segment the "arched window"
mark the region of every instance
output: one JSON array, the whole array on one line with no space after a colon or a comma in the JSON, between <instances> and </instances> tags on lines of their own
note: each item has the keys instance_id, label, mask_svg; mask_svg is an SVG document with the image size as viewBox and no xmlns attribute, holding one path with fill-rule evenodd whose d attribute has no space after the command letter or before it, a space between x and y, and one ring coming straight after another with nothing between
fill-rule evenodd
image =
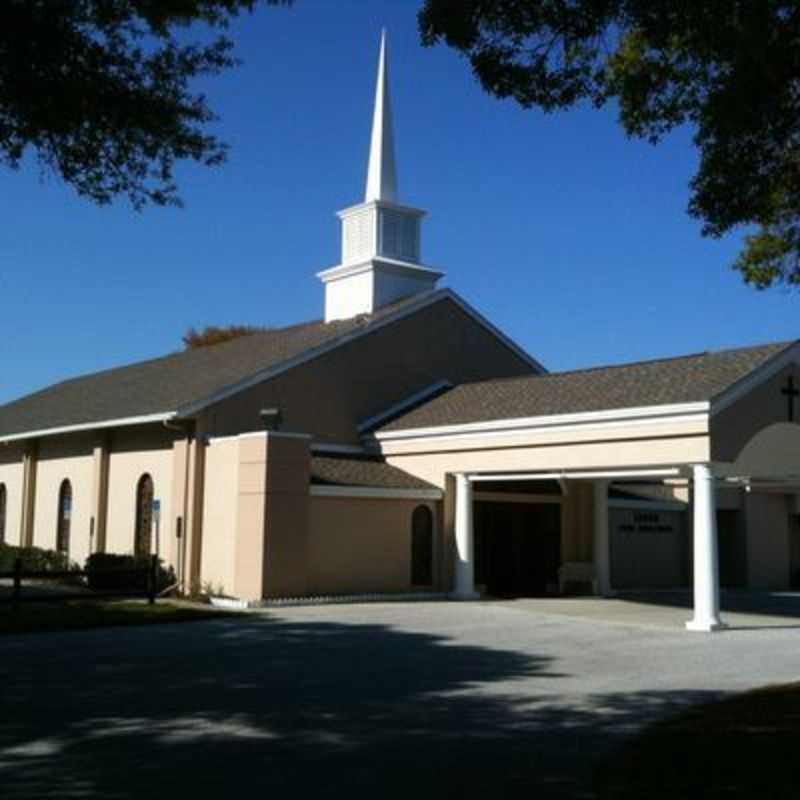
<instances>
[{"instance_id":1,"label":"arched window","mask_svg":"<svg viewBox=\"0 0 800 800\"><path fill-rule=\"evenodd\" d=\"M72 488L69 479L64 479L61 484L58 497L57 531L56 542L56 549L60 552L67 554L69 553L72 509Z\"/></svg>"},{"instance_id":2,"label":"arched window","mask_svg":"<svg viewBox=\"0 0 800 800\"><path fill-rule=\"evenodd\" d=\"M411 581L412 585L431 585L433 581L433 516L431 510L426 506L420 505L412 513L412 570Z\"/></svg>"},{"instance_id":3,"label":"arched window","mask_svg":"<svg viewBox=\"0 0 800 800\"><path fill-rule=\"evenodd\" d=\"M4 543L6 539L6 517L7 495L6 484L0 483L0 543Z\"/></svg>"},{"instance_id":4,"label":"arched window","mask_svg":"<svg viewBox=\"0 0 800 800\"><path fill-rule=\"evenodd\" d=\"M152 531L154 488L153 481L150 475L146 473L138 481L136 492L136 508L134 550L135 555L150 555L152 547Z\"/></svg>"}]
</instances>

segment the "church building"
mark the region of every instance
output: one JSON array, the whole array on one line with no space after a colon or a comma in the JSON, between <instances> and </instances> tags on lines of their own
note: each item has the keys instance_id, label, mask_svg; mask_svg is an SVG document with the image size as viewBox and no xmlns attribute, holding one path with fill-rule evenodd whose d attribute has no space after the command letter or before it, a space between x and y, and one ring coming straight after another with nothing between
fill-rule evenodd
<instances>
[{"instance_id":1,"label":"church building","mask_svg":"<svg viewBox=\"0 0 800 800\"><path fill-rule=\"evenodd\" d=\"M0 541L60 550L80 564L92 552L157 554L174 568L183 589L202 588L257 604L272 599L346 595L432 593L463 600L500 595L612 594L624 590L693 587L694 610L688 629L710 631L724 627L719 608L720 587L787 589L800 582L800 343L793 341L569 372L550 372L452 289L437 287L444 274L422 261L423 211L403 205L398 194L385 39L381 46L365 201L341 212L341 263L318 274L326 292L322 318L64 381L0 407Z\"/></svg>"}]
</instances>

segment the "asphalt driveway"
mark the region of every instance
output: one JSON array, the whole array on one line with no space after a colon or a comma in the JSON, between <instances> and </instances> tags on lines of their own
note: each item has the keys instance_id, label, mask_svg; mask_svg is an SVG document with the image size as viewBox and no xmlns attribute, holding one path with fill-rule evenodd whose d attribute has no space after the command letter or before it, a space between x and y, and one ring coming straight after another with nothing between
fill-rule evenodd
<instances>
[{"instance_id":1,"label":"asphalt driveway","mask_svg":"<svg viewBox=\"0 0 800 800\"><path fill-rule=\"evenodd\" d=\"M535 604L430 602L293 608L204 623L11 637L0 639L0 789L4 798L265 797L487 797L534 789L537 797L591 798L591 767L648 721L726 692L800 678L800 620L786 617L784 625L747 627L709 636L641 622L605 622L591 616L556 613Z\"/></svg>"}]
</instances>

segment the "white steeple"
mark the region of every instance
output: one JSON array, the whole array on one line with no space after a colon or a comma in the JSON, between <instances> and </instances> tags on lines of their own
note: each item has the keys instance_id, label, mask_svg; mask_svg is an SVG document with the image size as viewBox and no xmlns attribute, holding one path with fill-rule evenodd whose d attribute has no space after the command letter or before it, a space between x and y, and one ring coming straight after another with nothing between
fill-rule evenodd
<instances>
[{"instance_id":1,"label":"white steeple","mask_svg":"<svg viewBox=\"0 0 800 800\"><path fill-rule=\"evenodd\" d=\"M371 313L382 306L413 295L432 290L442 273L420 264L420 224L425 211L397 204L397 181L388 72L388 50L384 30L381 41L365 201L338 213L342 226L342 259L339 265L317 274L325 286L325 322Z\"/></svg>"},{"instance_id":2,"label":"white steeple","mask_svg":"<svg viewBox=\"0 0 800 800\"><path fill-rule=\"evenodd\" d=\"M388 74L386 30L381 35L381 43L375 100L365 203L377 200L396 202L397 184L392 117Z\"/></svg>"}]
</instances>

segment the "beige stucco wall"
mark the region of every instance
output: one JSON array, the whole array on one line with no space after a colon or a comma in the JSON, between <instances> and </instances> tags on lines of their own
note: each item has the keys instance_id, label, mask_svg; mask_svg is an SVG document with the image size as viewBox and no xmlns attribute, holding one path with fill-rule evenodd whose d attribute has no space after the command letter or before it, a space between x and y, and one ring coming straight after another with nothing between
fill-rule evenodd
<instances>
[{"instance_id":1,"label":"beige stucco wall","mask_svg":"<svg viewBox=\"0 0 800 800\"><path fill-rule=\"evenodd\" d=\"M239 438L212 439L205 449L205 485L203 515L203 542L201 562L201 584L210 586L215 593L233 594L234 588L237 505L239 489Z\"/></svg>"},{"instance_id":2,"label":"beige stucco wall","mask_svg":"<svg viewBox=\"0 0 800 800\"><path fill-rule=\"evenodd\" d=\"M136 512L136 492L138 481L144 473L150 473L154 484L154 498L161 501L161 518L159 551L167 560L174 549L172 539L175 535L172 482L173 478L173 440L176 435L162 429L139 428L114 432L110 445L108 480L109 485L106 551L112 553L132 553L134 549L134 539ZM154 552L156 545L155 530L152 539Z\"/></svg>"},{"instance_id":3,"label":"beige stucco wall","mask_svg":"<svg viewBox=\"0 0 800 800\"><path fill-rule=\"evenodd\" d=\"M266 546L264 581L264 596L277 597L302 595L307 593L308 570L308 526L310 470L310 438L279 437L273 434L267 437L265 520Z\"/></svg>"},{"instance_id":4,"label":"beige stucco wall","mask_svg":"<svg viewBox=\"0 0 800 800\"><path fill-rule=\"evenodd\" d=\"M687 433L661 438L647 438L640 429L630 430L628 435L609 437L609 441L590 441L571 443L555 443L537 445L532 436L527 446L517 445L504 447L491 438L469 444L459 441L441 445L449 449L434 450L432 445L417 443L413 453L411 443L404 443L406 452L397 452L399 447L385 445L384 450L388 462L444 489L446 473L471 472L498 472L555 471L573 469L597 469L681 464L707 461L709 456L709 439L704 433ZM627 428L618 432L623 435Z\"/></svg>"},{"instance_id":5,"label":"beige stucco wall","mask_svg":"<svg viewBox=\"0 0 800 800\"><path fill-rule=\"evenodd\" d=\"M259 600L266 597L302 596L306 593L308 564L306 550L308 519L308 491L310 476L310 443L308 437L269 433L243 435L239 437L233 595L249 600Z\"/></svg>"},{"instance_id":6,"label":"beige stucco wall","mask_svg":"<svg viewBox=\"0 0 800 800\"><path fill-rule=\"evenodd\" d=\"M776 423L788 423L788 398L780 392L790 376L794 378L795 386L800 387L800 369L795 365L789 365L775 375L728 407L713 416L711 420L712 446L712 456L715 461L731 462L735 460L744 446L761 430ZM795 426L800 420L800 401L795 400Z\"/></svg>"},{"instance_id":7,"label":"beige stucco wall","mask_svg":"<svg viewBox=\"0 0 800 800\"><path fill-rule=\"evenodd\" d=\"M18 447L0 445L0 484L4 484L6 488L6 519L5 542L14 545L20 545L20 527L22 511L22 495L23 475L22 452Z\"/></svg>"},{"instance_id":8,"label":"beige stucco wall","mask_svg":"<svg viewBox=\"0 0 800 800\"><path fill-rule=\"evenodd\" d=\"M747 583L750 588L785 589L789 587L790 558L789 527L789 506L786 495L752 492L745 496L744 504L747 528Z\"/></svg>"},{"instance_id":9,"label":"beige stucco wall","mask_svg":"<svg viewBox=\"0 0 800 800\"><path fill-rule=\"evenodd\" d=\"M282 430L311 433L316 441L359 443L356 424L384 411L400 401L442 379L449 379L455 383L491 377L527 374L532 371L529 365L448 299L403 320L375 331L209 408L203 415L202 423L211 435L228 435L261 429L259 410L266 407L279 407L283 415Z\"/></svg>"},{"instance_id":10,"label":"beige stucco wall","mask_svg":"<svg viewBox=\"0 0 800 800\"><path fill-rule=\"evenodd\" d=\"M93 439L89 436L50 437L39 442L35 498L35 509L33 545L51 550L56 548L59 492L63 480L69 479L72 490L72 502L69 553L70 559L82 565L90 552L90 521L92 513L93 461Z\"/></svg>"},{"instance_id":11,"label":"beige stucco wall","mask_svg":"<svg viewBox=\"0 0 800 800\"><path fill-rule=\"evenodd\" d=\"M411 586L411 523L413 510L419 505L427 505L434 514L434 577L438 572L437 555L440 551L437 503L413 500L312 497L310 501L308 548L308 590L310 594L327 594L418 591L425 587Z\"/></svg>"},{"instance_id":12,"label":"beige stucco wall","mask_svg":"<svg viewBox=\"0 0 800 800\"><path fill-rule=\"evenodd\" d=\"M782 480L791 479L800 474L800 425L784 422L770 425L762 429L741 448L734 462L717 462L715 468L716 474L742 477L761 478Z\"/></svg>"}]
</instances>

